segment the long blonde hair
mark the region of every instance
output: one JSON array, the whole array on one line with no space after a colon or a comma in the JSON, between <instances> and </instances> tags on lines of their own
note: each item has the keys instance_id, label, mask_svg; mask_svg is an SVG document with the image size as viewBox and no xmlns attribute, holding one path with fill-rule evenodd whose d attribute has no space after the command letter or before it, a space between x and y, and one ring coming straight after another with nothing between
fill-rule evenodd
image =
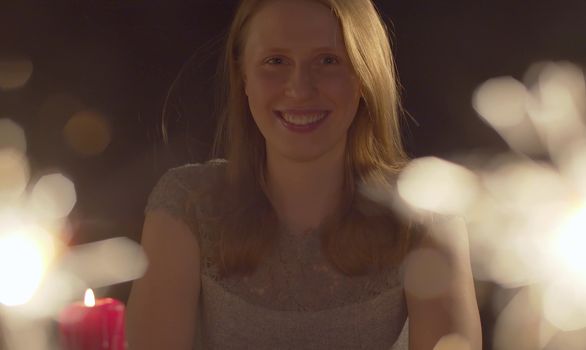
<instances>
[{"instance_id":1,"label":"long blonde hair","mask_svg":"<svg viewBox=\"0 0 586 350\"><path fill-rule=\"evenodd\" d=\"M321 229L322 249L327 258L342 272L351 275L366 273L372 267L380 267L400 261L408 249L411 229L391 209L365 196L357 191L359 185L365 183L387 190L392 187L394 177L407 161L400 134L400 103L396 73L387 30L371 0L314 0L330 8L339 21L347 51L354 70L360 81L362 96L357 114L348 132L348 141L345 165L343 202L338 216L330 218ZM226 174L231 205L225 206L215 223L221 233L215 257L223 275L252 272L275 242L278 220L264 192L265 140L253 120L244 91L242 68L242 54L245 47L248 27L252 17L262 4L271 0L242 0L237 10L228 35L223 64L223 74L225 78L224 109L220 117L214 145L214 157L226 157L228 161Z\"/></svg>"}]
</instances>

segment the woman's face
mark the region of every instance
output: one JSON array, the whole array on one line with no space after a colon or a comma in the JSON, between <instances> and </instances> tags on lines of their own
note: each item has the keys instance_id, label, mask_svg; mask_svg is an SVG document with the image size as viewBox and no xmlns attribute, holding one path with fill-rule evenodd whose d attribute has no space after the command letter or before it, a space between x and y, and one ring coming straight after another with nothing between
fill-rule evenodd
<instances>
[{"instance_id":1,"label":"woman's face","mask_svg":"<svg viewBox=\"0 0 586 350\"><path fill-rule=\"evenodd\" d=\"M333 152L344 152L348 130L357 111L360 98L360 87L358 79L354 73L345 48L340 27L331 10L316 2L308 0L273 0L264 4L251 20L245 41L243 69L245 88L251 112L256 124L266 140L267 153L300 161L312 160Z\"/></svg>"}]
</instances>

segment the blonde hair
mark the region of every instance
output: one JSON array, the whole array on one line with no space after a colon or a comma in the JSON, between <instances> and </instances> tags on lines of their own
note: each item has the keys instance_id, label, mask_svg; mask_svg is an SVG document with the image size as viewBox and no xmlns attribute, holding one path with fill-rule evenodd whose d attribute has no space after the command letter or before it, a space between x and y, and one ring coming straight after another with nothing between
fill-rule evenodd
<instances>
[{"instance_id":1,"label":"blonde hair","mask_svg":"<svg viewBox=\"0 0 586 350\"><path fill-rule=\"evenodd\" d=\"M396 72L386 27L371 0L314 0L330 8L339 21L350 60L361 85L362 96L357 114L348 132L348 141L345 165L343 202L339 214L327 221L321 229L322 249L327 258L342 272L351 275L366 273L372 267L381 267L401 260L409 246L410 227L389 208L370 199L357 191L359 184L366 183L387 190L392 187L394 177L406 163L407 158L402 145L400 130L400 106ZM225 156L228 161L226 175L230 192L228 200L232 205L226 205L214 223L221 233L215 257L223 275L239 272L250 273L273 246L279 222L264 192L265 140L253 120L245 96L241 63L250 21L261 5L272 0L243 0L238 7L228 35L223 64L225 78L224 109L220 116L214 147L214 156Z\"/></svg>"}]
</instances>

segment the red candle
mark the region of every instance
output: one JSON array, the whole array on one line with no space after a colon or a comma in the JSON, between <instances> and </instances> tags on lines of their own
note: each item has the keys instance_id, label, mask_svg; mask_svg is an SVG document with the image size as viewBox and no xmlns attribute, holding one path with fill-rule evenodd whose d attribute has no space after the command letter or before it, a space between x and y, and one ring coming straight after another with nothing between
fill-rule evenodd
<instances>
[{"instance_id":1,"label":"red candle","mask_svg":"<svg viewBox=\"0 0 586 350\"><path fill-rule=\"evenodd\" d=\"M124 322L124 305L119 301L111 298L95 299L92 290L87 289L84 302L80 302L72 304L67 307L62 311L59 319L61 344L63 350L125 350Z\"/></svg>"}]
</instances>

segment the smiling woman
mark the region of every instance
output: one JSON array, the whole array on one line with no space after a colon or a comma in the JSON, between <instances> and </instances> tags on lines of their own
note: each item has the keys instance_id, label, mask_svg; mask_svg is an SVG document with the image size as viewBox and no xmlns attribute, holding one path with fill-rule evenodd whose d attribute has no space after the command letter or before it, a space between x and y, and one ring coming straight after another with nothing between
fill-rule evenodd
<instances>
[{"instance_id":1,"label":"smiling woman","mask_svg":"<svg viewBox=\"0 0 586 350\"><path fill-rule=\"evenodd\" d=\"M238 349L242 348L269 349L293 348L300 349L430 349L455 337L473 349L480 348L480 329L465 238L455 243L435 240L422 225L400 215L389 202L397 177L407 161L401 142L399 108L395 70L386 29L371 0L241 0L227 39L225 59L225 111L220 112L215 155L226 159L172 169L160 180L148 200L142 242L151 265L144 277L134 283L128 305L128 331L130 349ZM427 285L439 277L426 273L441 264L442 284L433 295L404 291L404 280L413 285ZM421 247L426 254L407 255Z\"/></svg>"},{"instance_id":2,"label":"smiling woman","mask_svg":"<svg viewBox=\"0 0 586 350\"><path fill-rule=\"evenodd\" d=\"M303 6L290 2L284 2L278 6L262 6L253 19L253 25L248 28L242 59L242 67L245 89L251 113L267 144L267 157L276 159L267 162L272 163L279 158L306 160L326 156L331 153L342 160L346 142L347 132L355 116L360 98L360 83L353 69L345 48L340 27L332 11L318 2L311 2ZM298 25L301 18L303 25Z\"/></svg>"}]
</instances>

